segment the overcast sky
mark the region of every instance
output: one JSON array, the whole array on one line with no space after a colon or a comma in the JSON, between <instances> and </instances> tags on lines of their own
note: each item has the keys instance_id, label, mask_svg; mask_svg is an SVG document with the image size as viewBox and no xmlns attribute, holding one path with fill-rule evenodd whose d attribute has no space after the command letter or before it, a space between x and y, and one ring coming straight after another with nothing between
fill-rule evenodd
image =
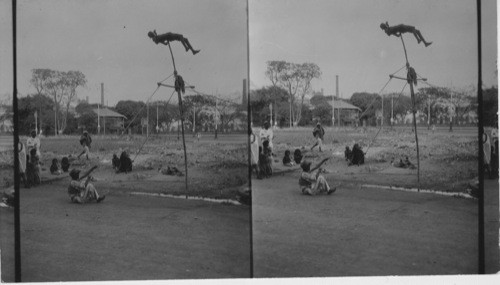
<instances>
[{"instance_id":1,"label":"overcast sky","mask_svg":"<svg viewBox=\"0 0 500 285\"><path fill-rule=\"evenodd\" d=\"M327 95L335 94L335 76L339 75L339 91L343 98L349 98L355 92L379 92L389 78L389 75L405 65L404 53L400 39L394 36L388 37L380 27L380 23L388 21L389 25L405 24L414 26L419 29L426 40L434 43L428 47L418 43L412 34L405 34L404 39L410 63L421 76L428 78L428 82L440 86L459 88L472 84L477 85L477 30L476 1L468 0L379 0L375 1L357 0L317 0L313 1L295 0L249 0L250 72L251 88L255 89L270 85L270 81L265 77L266 61L281 60L297 63L311 62L317 64L323 73L321 79L312 81L313 89L319 91L322 87ZM484 60L483 81L486 86L497 85L496 68L496 0L483 1L483 56ZM393 80L387 87L387 91L399 92L404 85L401 81Z\"/></svg>"},{"instance_id":2,"label":"overcast sky","mask_svg":"<svg viewBox=\"0 0 500 285\"><path fill-rule=\"evenodd\" d=\"M155 45L145 34L155 28L159 34L168 31L184 34L200 53L194 56L184 51L180 43L175 42L173 46L177 67L183 78L202 92L241 96L242 79L246 77L247 63L246 0L186 0L182 1L72 0L18 1L17 17L18 45L18 90L23 95L35 92L29 82L32 68L49 68L63 71L80 70L87 76L88 88L77 90L81 99L89 96L91 103L100 101L100 83L104 82L106 99L110 105L128 99L145 101L156 88L156 83L173 73L167 46ZM249 0L250 84L252 89L270 85L269 81L265 76L266 60L284 60L297 63L314 62L322 69L322 79L313 80L313 89L330 94L335 93L335 76L339 75L339 89L343 98L349 98L353 92L378 92L388 80L388 76L404 65L404 55L400 39L386 35L379 27L380 23L387 21L392 25L403 23L417 27L432 45L427 48L408 34L404 35L410 62L419 74L427 78L432 85L460 88L477 83L477 39L476 2L472 0L379 0L375 1L361 0ZM482 1L483 61L483 82L488 87L497 84L496 67L497 49L496 0ZM12 93L12 79L11 12L10 1L0 1L0 95ZM386 88L386 92L399 92L403 83L395 80ZM169 89L161 89L152 100L166 100L171 93Z\"/></svg>"},{"instance_id":3,"label":"overcast sky","mask_svg":"<svg viewBox=\"0 0 500 285\"><path fill-rule=\"evenodd\" d=\"M32 68L46 68L63 71L78 70L84 73L88 82L87 88L77 90L80 100L88 96L91 103L100 101L100 83L104 83L105 99L112 107L120 100L146 100L157 87L156 83L174 73L168 46L155 44L147 35L148 31L156 29L158 34L169 32L179 33L187 37L194 48L202 51L196 55L185 51L180 42L173 42L172 46L177 70L184 80L196 86L197 91L213 94L217 93L224 97L230 96L241 98L243 79L247 77L247 16L245 0L185 0L181 1L97 0L19 0L17 7L17 31L18 91L23 95L36 92L29 84ZM11 43L11 33L8 29L11 9L9 1L1 1L1 35L2 60L13 53L6 43ZM2 66L1 93L12 93L11 87L6 89L13 77ZM167 100L173 90L162 87L152 100Z\"/></svg>"}]
</instances>

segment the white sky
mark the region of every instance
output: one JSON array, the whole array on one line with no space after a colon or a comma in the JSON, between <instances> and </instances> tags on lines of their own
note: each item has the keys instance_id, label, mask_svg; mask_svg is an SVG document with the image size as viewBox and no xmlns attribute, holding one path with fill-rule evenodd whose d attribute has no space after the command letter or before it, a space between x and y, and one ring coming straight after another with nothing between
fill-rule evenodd
<instances>
[{"instance_id":1,"label":"white sky","mask_svg":"<svg viewBox=\"0 0 500 285\"><path fill-rule=\"evenodd\" d=\"M173 42L172 46L177 70L184 80L196 86L197 91L213 94L217 93L226 98L230 95L241 100L243 81L247 76L247 16L245 0L185 0L181 1L151 0L146 1L128 0L35 0L25 1L19 0L17 7L17 30L18 90L23 96L36 91L29 83L32 68L46 68L63 71L78 70L84 73L88 81L87 89L77 89L80 100L88 96L91 103L100 101L100 83L104 82L105 99L112 107L120 100L146 100L157 87L157 83L173 73L170 54L167 46L155 44L146 34L155 28L158 34L169 32L179 33L187 37L194 48L202 51L196 55L185 52L181 42ZM12 64L5 71L2 61L12 55L10 26L11 12L10 1L1 1L1 36L2 77L0 94L11 93ZM162 87L151 100L167 100L173 90ZM167 83L174 83L171 78Z\"/></svg>"},{"instance_id":2,"label":"white sky","mask_svg":"<svg viewBox=\"0 0 500 285\"><path fill-rule=\"evenodd\" d=\"M156 88L156 83L172 73L171 60L166 46L155 45L146 35L149 30L156 29L158 33L170 31L184 34L195 48L203 51L195 56L184 51L179 42L173 44L178 70L185 80L195 85L201 92L216 93L239 98L247 68L246 0L187 0L183 1L91 0L84 1L72 0L20 0L18 4L17 22L18 40L18 90L23 95L35 92L29 82L32 68L50 68L64 71L80 70L87 76L88 89L78 89L79 98L83 99L88 95L91 102L100 102L100 83L104 81L106 99L111 106L122 100L146 100ZM416 26L432 45L426 48L410 35L404 35L410 62L417 72L435 85L460 88L477 83L477 47L476 0L376 0L249 0L250 84L253 89L269 85L269 80L265 76L266 60L283 60L299 63L310 62L318 64L323 73L321 80L313 80L313 89L330 94L335 93L335 76L339 75L339 89L343 98L349 98L353 92L378 92L388 80L388 75L404 65L404 56L400 40L395 37L388 37L378 26L386 20L392 25L403 23ZM497 48L497 9L495 0L482 1L483 81L487 87L497 84L496 68ZM12 93L12 22L10 1L4 0L0 2L0 98ZM172 91L161 88L152 100L166 100ZM400 92L402 82L394 81L386 88L386 92Z\"/></svg>"},{"instance_id":3,"label":"white sky","mask_svg":"<svg viewBox=\"0 0 500 285\"><path fill-rule=\"evenodd\" d=\"M429 83L441 86L461 88L471 84L477 85L477 34L476 1L468 0L379 0L375 1L359 0L317 0L313 1L295 0L249 0L250 76L251 90L270 85L270 81L265 76L266 62L272 60L282 60L298 63L310 62L318 64L323 74L321 79L312 81L314 91L320 91L323 87L325 94L335 94L335 76L339 74L339 94L348 99L355 92L379 92L389 78L389 75L405 65L404 53L400 39L393 36L389 37L379 28L380 23L388 21L390 25L405 24L414 26L420 30L426 40L434 43L428 47L418 43L412 34L405 34L404 38L410 63L421 76L428 78ZM497 78L495 74L497 49L496 42L496 0L483 1L483 81L486 86L497 85ZM399 92L404 84L395 80L387 87L386 91Z\"/></svg>"}]
</instances>

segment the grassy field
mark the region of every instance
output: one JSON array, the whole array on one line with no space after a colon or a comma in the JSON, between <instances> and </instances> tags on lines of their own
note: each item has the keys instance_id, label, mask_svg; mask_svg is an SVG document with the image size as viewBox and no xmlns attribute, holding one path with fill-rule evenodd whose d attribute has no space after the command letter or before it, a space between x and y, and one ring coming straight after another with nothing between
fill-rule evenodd
<instances>
[{"instance_id":1,"label":"grassy field","mask_svg":"<svg viewBox=\"0 0 500 285\"><path fill-rule=\"evenodd\" d=\"M417 156L415 135L409 127L385 127L379 131L379 128L325 128L324 152L320 153L317 148L313 151L309 150L313 143L312 128L303 128L291 130L274 130L274 151L277 156L275 160L278 164L287 149L292 151L297 148L303 149L309 159L316 160L323 157L331 156L328 166L339 180L351 183L359 183L406 187L414 188L419 187L418 170L397 168L390 164L392 158L398 161L407 157L417 167ZM450 192L466 192L469 184L478 177L478 151L477 128L470 128L455 128L452 133L446 128L438 129L434 132L422 127L418 129L420 165L420 188ZM344 158L344 151L346 146L352 147L354 143L360 144L366 153L365 164L361 166L348 166Z\"/></svg>"},{"instance_id":2,"label":"grassy field","mask_svg":"<svg viewBox=\"0 0 500 285\"><path fill-rule=\"evenodd\" d=\"M93 136L90 162L82 158L72 161L72 168L84 169L93 165L99 165L98 170L92 175L98 180L98 184L110 191L132 191L160 193L166 194L198 196L214 198L235 199L239 190L248 183L247 153L246 138L245 134L219 134L216 140L213 134L202 135L199 140L191 135L186 135L186 143L188 167L188 194L185 190L185 177L164 175L160 170L169 167L176 167L184 173L184 155L181 138L178 141L177 134L160 136L152 135L146 140L145 136L124 137L112 136ZM82 151L77 136L61 136L41 138L41 148L42 176L46 179L60 178L49 173L50 162L54 158L60 159L70 155L74 158ZM120 155L122 150L128 151L133 162L133 172L126 174L122 173L116 174L112 167L111 161L113 154ZM4 152L0 158L3 181L2 187L7 187L13 184L12 158L11 152ZM27 141L23 136L20 141Z\"/></svg>"}]
</instances>

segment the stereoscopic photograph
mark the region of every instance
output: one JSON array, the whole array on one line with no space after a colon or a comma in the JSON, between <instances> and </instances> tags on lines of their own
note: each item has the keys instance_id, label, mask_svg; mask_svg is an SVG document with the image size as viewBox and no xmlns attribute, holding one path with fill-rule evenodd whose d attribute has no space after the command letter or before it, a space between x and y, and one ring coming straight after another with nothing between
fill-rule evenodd
<instances>
[{"instance_id":1,"label":"stereoscopic photograph","mask_svg":"<svg viewBox=\"0 0 500 285\"><path fill-rule=\"evenodd\" d=\"M17 107L19 142L21 278L22 282L244 278L250 277L250 199L248 191L247 102L245 85L248 80L246 1L55 1L17 1L16 13L17 91ZM14 282L13 209L2 207L2 281ZM11 140L2 156L7 165L1 169L7 206L13 204L13 141L11 124L1 142ZM9 64L3 93L9 96L1 102L9 109L12 92L12 68ZM10 2L2 0L2 20L10 24L12 7ZM8 31L4 45L10 49L12 31Z\"/></svg>"},{"instance_id":2,"label":"stereoscopic photograph","mask_svg":"<svg viewBox=\"0 0 500 285\"><path fill-rule=\"evenodd\" d=\"M447 0L351 0L153 0L147 1L125 0L25 0L0 2L0 248L1 282L119 281L268 282L314 282L304 278L329 277L314 281L329 282L361 277L414 278L455 277L454 282L478 275L496 276L500 270L497 26L497 1Z\"/></svg>"},{"instance_id":3,"label":"stereoscopic photograph","mask_svg":"<svg viewBox=\"0 0 500 285\"><path fill-rule=\"evenodd\" d=\"M478 196L479 186L478 155L484 156L484 193L487 272L499 272L498 234L498 92L496 58L496 1L482 1L482 71L484 154L478 149L478 15L475 1L257 1L249 1L250 87L252 138L252 218L254 277L303 277L478 274L478 234Z\"/></svg>"}]
</instances>

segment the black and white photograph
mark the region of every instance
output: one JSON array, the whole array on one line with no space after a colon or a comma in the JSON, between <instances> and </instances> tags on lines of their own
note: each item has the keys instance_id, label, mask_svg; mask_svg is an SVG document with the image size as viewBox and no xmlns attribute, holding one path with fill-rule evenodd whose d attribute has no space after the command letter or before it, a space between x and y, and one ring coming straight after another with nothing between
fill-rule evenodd
<instances>
[{"instance_id":1,"label":"black and white photograph","mask_svg":"<svg viewBox=\"0 0 500 285\"><path fill-rule=\"evenodd\" d=\"M500 207L498 125L498 5L496 0L145 0L5 0L0 2L0 271L1 282L34 282L195 283L218 284L329 283L413 284L433 282L448 284L495 282L500 274Z\"/></svg>"},{"instance_id":2,"label":"black and white photograph","mask_svg":"<svg viewBox=\"0 0 500 285\"><path fill-rule=\"evenodd\" d=\"M248 186L247 123L245 88L248 70L246 1L123 1L113 0L99 1L16 1L18 115L19 119L20 205L21 281L26 282L250 278L250 214ZM2 281L14 282L13 209L2 207ZM3 105L12 98L12 71L10 64L2 68ZM11 166L2 168L2 189L12 196L14 172ZM12 11L10 2L2 1L2 21L8 26ZM12 52L11 30L1 42ZM12 142L9 152L1 156L12 160ZM13 201L6 198L7 207Z\"/></svg>"},{"instance_id":3,"label":"black and white photograph","mask_svg":"<svg viewBox=\"0 0 500 285\"><path fill-rule=\"evenodd\" d=\"M252 217L254 277L306 277L476 274L478 270L478 66L477 10L475 1L347 1L249 0L250 78L251 122L254 136L252 148ZM498 159L496 11L495 1L482 1L482 73L485 171L484 175L485 221L487 274L499 272L498 234Z\"/></svg>"}]
</instances>

